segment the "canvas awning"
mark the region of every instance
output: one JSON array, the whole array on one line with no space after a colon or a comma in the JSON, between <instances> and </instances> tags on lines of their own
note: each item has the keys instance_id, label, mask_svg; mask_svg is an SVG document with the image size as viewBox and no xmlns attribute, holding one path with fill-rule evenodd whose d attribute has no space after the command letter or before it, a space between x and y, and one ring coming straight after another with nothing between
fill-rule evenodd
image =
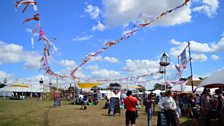
<instances>
[{"instance_id":1,"label":"canvas awning","mask_svg":"<svg viewBox=\"0 0 224 126\"><path fill-rule=\"evenodd\" d=\"M77 84L79 85L78 86L81 88L91 88L95 86L98 86L100 84L98 83L91 83L85 82L81 82Z\"/></svg>"},{"instance_id":2,"label":"canvas awning","mask_svg":"<svg viewBox=\"0 0 224 126\"><path fill-rule=\"evenodd\" d=\"M29 86L25 84L13 84L9 86L14 87L20 87L29 88Z\"/></svg>"},{"instance_id":3,"label":"canvas awning","mask_svg":"<svg viewBox=\"0 0 224 126\"><path fill-rule=\"evenodd\" d=\"M136 85L134 86L129 86L127 87L132 88L139 89L143 87Z\"/></svg>"},{"instance_id":4,"label":"canvas awning","mask_svg":"<svg viewBox=\"0 0 224 126\"><path fill-rule=\"evenodd\" d=\"M192 86L192 84L193 82L193 86L197 86L199 85L199 83L203 80L196 80L192 79L194 80L189 79L186 84L187 85L188 85ZM191 82L191 81L192 81L192 82Z\"/></svg>"},{"instance_id":5,"label":"canvas awning","mask_svg":"<svg viewBox=\"0 0 224 126\"><path fill-rule=\"evenodd\" d=\"M13 85L9 85L3 88L2 87L0 91L5 91L18 92L30 92L30 87L28 85L24 84L11 84Z\"/></svg>"},{"instance_id":6,"label":"canvas awning","mask_svg":"<svg viewBox=\"0 0 224 126\"><path fill-rule=\"evenodd\" d=\"M223 77L224 73L224 70L220 70L222 71L219 71L213 74L207 78L202 81L197 87L197 88L202 87L214 88L219 87L223 87L224 85L224 75Z\"/></svg>"}]
</instances>

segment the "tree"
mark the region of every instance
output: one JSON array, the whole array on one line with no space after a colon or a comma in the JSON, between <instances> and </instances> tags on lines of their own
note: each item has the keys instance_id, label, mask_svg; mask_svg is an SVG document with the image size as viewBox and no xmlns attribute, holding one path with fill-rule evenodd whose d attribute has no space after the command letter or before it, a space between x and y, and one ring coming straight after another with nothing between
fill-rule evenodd
<instances>
[{"instance_id":1,"label":"tree","mask_svg":"<svg viewBox=\"0 0 224 126\"><path fill-rule=\"evenodd\" d=\"M145 87L141 85L136 85L142 88L138 88L139 92L143 92L146 91Z\"/></svg>"},{"instance_id":2,"label":"tree","mask_svg":"<svg viewBox=\"0 0 224 126\"><path fill-rule=\"evenodd\" d=\"M120 84L116 83L110 83L109 86L111 88L120 88L122 86Z\"/></svg>"},{"instance_id":3,"label":"tree","mask_svg":"<svg viewBox=\"0 0 224 126\"><path fill-rule=\"evenodd\" d=\"M6 84L0 82L0 88L2 88L6 86L8 85L4 85Z\"/></svg>"},{"instance_id":4,"label":"tree","mask_svg":"<svg viewBox=\"0 0 224 126\"><path fill-rule=\"evenodd\" d=\"M154 86L155 91L157 89L162 90L169 89L173 88L169 85L164 85L158 83L157 82ZM166 88L164 87L166 86Z\"/></svg>"}]
</instances>

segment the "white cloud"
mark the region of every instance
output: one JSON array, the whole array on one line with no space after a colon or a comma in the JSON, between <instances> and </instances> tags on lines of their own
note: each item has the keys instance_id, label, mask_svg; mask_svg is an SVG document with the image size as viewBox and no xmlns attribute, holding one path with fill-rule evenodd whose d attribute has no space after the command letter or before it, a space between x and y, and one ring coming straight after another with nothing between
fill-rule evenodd
<instances>
[{"instance_id":1,"label":"white cloud","mask_svg":"<svg viewBox=\"0 0 224 126\"><path fill-rule=\"evenodd\" d=\"M97 25L92 27L92 30L95 31L95 30L104 31L105 30L105 26L99 21L98 21Z\"/></svg>"},{"instance_id":2,"label":"white cloud","mask_svg":"<svg viewBox=\"0 0 224 126\"><path fill-rule=\"evenodd\" d=\"M139 14L144 13L148 14L151 17L155 17L166 11L179 5L183 3L183 1L177 0L167 0L163 1L153 0L140 0L142 1L136 0L113 0L109 1L107 0L103 0L103 4L105 9L106 23L107 26L121 26L137 19L139 15ZM190 7L191 6L187 5L177 11L173 12L170 14L168 14L152 24L153 25L167 25L165 26L180 24L188 22L191 20L191 12Z\"/></svg>"},{"instance_id":3,"label":"white cloud","mask_svg":"<svg viewBox=\"0 0 224 126\"><path fill-rule=\"evenodd\" d=\"M100 10L97 6L93 7L95 6L88 4L90 5L87 5L86 9L85 7L85 12L89 13L92 19L95 19L99 17L100 13Z\"/></svg>"},{"instance_id":4,"label":"white cloud","mask_svg":"<svg viewBox=\"0 0 224 126\"><path fill-rule=\"evenodd\" d=\"M57 63L59 63L59 65L64 66L71 68L75 67L76 64L75 61L71 60L61 60Z\"/></svg>"},{"instance_id":5,"label":"white cloud","mask_svg":"<svg viewBox=\"0 0 224 126\"><path fill-rule=\"evenodd\" d=\"M25 28L25 30L27 33L31 33L31 35L33 30L30 28ZM32 34L35 36L36 36L40 35L37 33Z\"/></svg>"},{"instance_id":6,"label":"white cloud","mask_svg":"<svg viewBox=\"0 0 224 126\"><path fill-rule=\"evenodd\" d=\"M106 56L107 57L103 57L100 55L97 56L92 58L91 61L95 61L93 62L100 61L107 61L111 63L117 63L120 61L118 59L114 57L110 57Z\"/></svg>"},{"instance_id":7,"label":"white cloud","mask_svg":"<svg viewBox=\"0 0 224 126\"><path fill-rule=\"evenodd\" d=\"M219 1L217 0L202 0L202 5L200 6L198 6L192 9L194 12L198 12L206 14L208 17L212 18L218 13L216 12L219 6Z\"/></svg>"},{"instance_id":8,"label":"white cloud","mask_svg":"<svg viewBox=\"0 0 224 126\"><path fill-rule=\"evenodd\" d=\"M92 66L88 66L87 69L93 71L99 70L99 66L97 65L90 65Z\"/></svg>"},{"instance_id":9,"label":"white cloud","mask_svg":"<svg viewBox=\"0 0 224 126\"><path fill-rule=\"evenodd\" d=\"M72 39L72 41L86 41L92 39L94 37L91 35L87 36L80 37L78 36Z\"/></svg>"},{"instance_id":10,"label":"white cloud","mask_svg":"<svg viewBox=\"0 0 224 126\"><path fill-rule=\"evenodd\" d=\"M100 55L97 56L92 58L91 61L102 61L103 59L104 58Z\"/></svg>"},{"instance_id":11,"label":"white cloud","mask_svg":"<svg viewBox=\"0 0 224 126\"><path fill-rule=\"evenodd\" d=\"M108 78L112 79L113 78L117 78L121 76L121 74L119 72L107 70L105 69L100 69L102 70L97 70L92 72L92 75L97 78Z\"/></svg>"},{"instance_id":12,"label":"white cloud","mask_svg":"<svg viewBox=\"0 0 224 126\"><path fill-rule=\"evenodd\" d=\"M224 31L221 36L224 37Z\"/></svg>"},{"instance_id":13,"label":"white cloud","mask_svg":"<svg viewBox=\"0 0 224 126\"><path fill-rule=\"evenodd\" d=\"M39 61L41 57L40 55L35 52L32 52L24 51L22 46L15 44L8 44L1 41L0 42L0 64L17 63L21 62L25 62L24 64L24 68L29 69L33 69L31 68L38 69L39 69L40 65L39 66Z\"/></svg>"},{"instance_id":14,"label":"white cloud","mask_svg":"<svg viewBox=\"0 0 224 126\"><path fill-rule=\"evenodd\" d=\"M219 56L215 55L211 55L212 60L214 61L219 60Z\"/></svg>"},{"instance_id":15,"label":"white cloud","mask_svg":"<svg viewBox=\"0 0 224 126\"><path fill-rule=\"evenodd\" d=\"M190 41L190 45L191 51L198 53L203 53L220 52L224 52L224 37L222 37L221 40L216 43L213 42L213 43L198 42L194 41ZM170 43L175 46L170 49L170 54L175 57L177 57L183 50L187 45L187 42L180 42L173 39L169 41L171 42Z\"/></svg>"},{"instance_id":16,"label":"white cloud","mask_svg":"<svg viewBox=\"0 0 224 126\"><path fill-rule=\"evenodd\" d=\"M30 28L26 28L25 31L29 33L32 33L32 29Z\"/></svg>"},{"instance_id":17,"label":"white cloud","mask_svg":"<svg viewBox=\"0 0 224 126\"><path fill-rule=\"evenodd\" d=\"M137 75L142 75L147 74L153 72L157 72L159 69L159 63L158 61L148 60L132 60L128 59L127 61L126 59L126 65L123 69L126 71L128 71L132 73L130 74Z\"/></svg>"},{"instance_id":18,"label":"white cloud","mask_svg":"<svg viewBox=\"0 0 224 126\"><path fill-rule=\"evenodd\" d=\"M119 61L119 60L113 57L107 57L109 56L105 57L104 56L104 60L108 61L112 63L118 63Z\"/></svg>"},{"instance_id":19,"label":"white cloud","mask_svg":"<svg viewBox=\"0 0 224 126\"><path fill-rule=\"evenodd\" d=\"M3 79L8 77L10 75L6 73L7 72L1 71L0 72L0 78L3 82Z\"/></svg>"},{"instance_id":20,"label":"white cloud","mask_svg":"<svg viewBox=\"0 0 224 126\"><path fill-rule=\"evenodd\" d=\"M191 57L192 57L192 61L197 61L204 62L209 58L204 54L192 54Z\"/></svg>"},{"instance_id":21,"label":"white cloud","mask_svg":"<svg viewBox=\"0 0 224 126\"><path fill-rule=\"evenodd\" d=\"M40 55L35 53L36 52L24 52L23 54L23 58L25 59L21 59L25 61L24 66L25 69L39 69L40 67L40 62L41 56Z\"/></svg>"}]
</instances>

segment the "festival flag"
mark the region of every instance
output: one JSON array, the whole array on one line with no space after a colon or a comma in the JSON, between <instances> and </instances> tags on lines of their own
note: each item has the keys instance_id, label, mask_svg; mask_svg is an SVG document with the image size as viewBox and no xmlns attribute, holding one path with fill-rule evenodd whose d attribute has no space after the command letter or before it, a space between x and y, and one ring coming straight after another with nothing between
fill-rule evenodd
<instances>
[{"instance_id":1,"label":"festival flag","mask_svg":"<svg viewBox=\"0 0 224 126\"><path fill-rule=\"evenodd\" d=\"M16 9L19 9L17 8L23 4L25 5L24 9L21 11L24 13L30 4L33 5L35 11L37 11L37 5L36 7L37 4L38 3L33 0L19 0L21 1L17 1L16 4Z\"/></svg>"},{"instance_id":2,"label":"festival flag","mask_svg":"<svg viewBox=\"0 0 224 126\"><path fill-rule=\"evenodd\" d=\"M179 65L175 65L176 70L178 71L178 75L181 75L182 73L181 69L180 69Z\"/></svg>"},{"instance_id":3,"label":"festival flag","mask_svg":"<svg viewBox=\"0 0 224 126\"><path fill-rule=\"evenodd\" d=\"M97 52L93 54L88 55L82 62L82 63L77 66L70 74L70 75L73 79L78 78L73 75L78 69L91 59L110 47L118 43L123 40L125 40L132 36L133 36L134 33L141 28L142 28L150 24L156 20L159 19L167 14L172 12L182 7L187 4L190 0L184 0L186 1L182 4L172 9L166 11L162 13L158 16L154 18L150 19L144 20L145 21L144 25L142 22L142 24L140 23L137 25L134 24L134 28L136 28L130 32L126 33L125 36L111 42L107 42L105 43L105 47L102 48ZM48 57L50 55L49 51L52 46L55 49L53 50L57 50L53 43L51 43L44 33L43 29L40 26L39 22L38 23L34 29L33 28L32 34L35 34L37 31L39 27L40 27L38 42L40 40L44 40L44 55L41 60L41 69L43 69L48 73L55 76L62 76L58 74L56 74L52 71L51 70L48 64L46 56L46 53L48 53ZM37 2L34 0L21 0L17 2L16 3L16 8L17 10L19 6L24 5L26 6L23 8L23 12L25 12L29 5L33 5L35 11L37 11ZM30 22L28 21L34 20L38 21L40 20L39 15L38 13L34 15L33 16L32 18L28 18L22 23ZM31 37L32 46L33 48L34 43L34 39L32 38ZM186 58L186 53L185 55L185 60ZM181 62L183 63L185 62ZM183 65L185 64L181 64Z\"/></svg>"},{"instance_id":4,"label":"festival flag","mask_svg":"<svg viewBox=\"0 0 224 126\"><path fill-rule=\"evenodd\" d=\"M115 44L117 43L115 42L106 42L105 45L106 46L110 47Z\"/></svg>"},{"instance_id":5,"label":"festival flag","mask_svg":"<svg viewBox=\"0 0 224 126\"><path fill-rule=\"evenodd\" d=\"M42 39L43 39L44 33L43 29L41 28L43 27L40 27L39 34L38 42L39 41Z\"/></svg>"},{"instance_id":6,"label":"festival flag","mask_svg":"<svg viewBox=\"0 0 224 126\"><path fill-rule=\"evenodd\" d=\"M37 33L37 31L40 26L40 22L38 22L35 27L32 31L33 36L35 33Z\"/></svg>"},{"instance_id":7,"label":"festival flag","mask_svg":"<svg viewBox=\"0 0 224 126\"><path fill-rule=\"evenodd\" d=\"M31 18L27 18L23 23L23 24L32 20L40 21L39 20L39 14L38 13L32 16L34 17Z\"/></svg>"},{"instance_id":8,"label":"festival flag","mask_svg":"<svg viewBox=\"0 0 224 126\"><path fill-rule=\"evenodd\" d=\"M181 54L180 53L181 64L183 65L187 64L186 50L185 48Z\"/></svg>"}]
</instances>

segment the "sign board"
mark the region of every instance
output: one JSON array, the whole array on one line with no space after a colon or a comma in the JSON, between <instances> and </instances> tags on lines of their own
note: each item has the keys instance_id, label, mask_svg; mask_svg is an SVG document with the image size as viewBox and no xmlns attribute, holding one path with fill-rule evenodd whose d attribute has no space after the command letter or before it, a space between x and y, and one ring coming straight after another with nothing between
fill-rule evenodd
<instances>
[{"instance_id":1,"label":"sign board","mask_svg":"<svg viewBox=\"0 0 224 126\"><path fill-rule=\"evenodd\" d=\"M164 112L160 112L162 111L158 112L157 126L167 126L166 118Z\"/></svg>"},{"instance_id":2,"label":"sign board","mask_svg":"<svg viewBox=\"0 0 224 126\"><path fill-rule=\"evenodd\" d=\"M56 91L54 93L54 106L60 106L61 105L60 92Z\"/></svg>"}]
</instances>

